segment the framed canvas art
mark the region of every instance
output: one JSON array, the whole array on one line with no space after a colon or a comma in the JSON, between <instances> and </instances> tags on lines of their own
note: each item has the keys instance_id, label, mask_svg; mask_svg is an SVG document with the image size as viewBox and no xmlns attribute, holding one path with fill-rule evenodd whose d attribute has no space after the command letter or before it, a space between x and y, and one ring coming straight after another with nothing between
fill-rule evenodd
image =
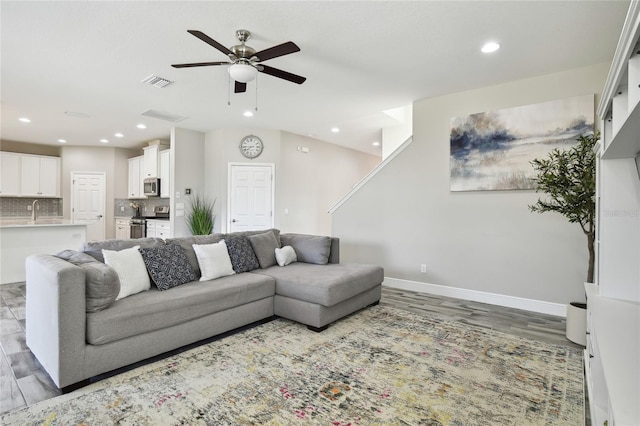
<instances>
[{"instance_id":1,"label":"framed canvas art","mask_svg":"<svg viewBox=\"0 0 640 426\"><path fill-rule=\"evenodd\" d=\"M594 95L591 94L547 102L452 118L450 133L450 191L504 190L535 189L533 179L534 170L530 163L533 159L545 157L553 148L565 149L577 144L576 138L582 134L592 134L594 130Z\"/></svg>"}]
</instances>

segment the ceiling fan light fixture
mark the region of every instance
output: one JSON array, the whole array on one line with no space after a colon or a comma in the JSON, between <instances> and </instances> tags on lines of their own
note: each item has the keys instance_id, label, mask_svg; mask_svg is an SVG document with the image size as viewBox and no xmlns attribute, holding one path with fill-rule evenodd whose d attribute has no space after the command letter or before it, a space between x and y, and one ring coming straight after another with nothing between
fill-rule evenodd
<instances>
[{"instance_id":1,"label":"ceiling fan light fixture","mask_svg":"<svg viewBox=\"0 0 640 426\"><path fill-rule=\"evenodd\" d=\"M253 81L256 77L258 72L257 69L250 65L240 63L236 64L229 65L228 71L232 79L238 82L247 83Z\"/></svg>"}]
</instances>

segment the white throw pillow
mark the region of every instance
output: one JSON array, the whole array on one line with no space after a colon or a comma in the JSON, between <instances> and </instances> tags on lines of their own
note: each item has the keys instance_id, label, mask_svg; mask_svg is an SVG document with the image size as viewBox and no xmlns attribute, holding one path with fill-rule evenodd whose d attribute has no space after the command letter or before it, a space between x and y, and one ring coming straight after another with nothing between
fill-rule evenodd
<instances>
[{"instance_id":1,"label":"white throw pillow","mask_svg":"<svg viewBox=\"0 0 640 426\"><path fill-rule=\"evenodd\" d=\"M229 254L224 240L222 240L217 243L197 245L199 244L193 244L194 249L202 275L200 281L212 280L221 277L234 274L235 272L233 269Z\"/></svg>"},{"instance_id":2,"label":"white throw pillow","mask_svg":"<svg viewBox=\"0 0 640 426\"><path fill-rule=\"evenodd\" d=\"M106 264L115 270L120 281L120 290L116 300L150 289L150 279L144 262L141 254L138 249L139 245L119 251L107 250L103 249L102 253Z\"/></svg>"},{"instance_id":3,"label":"white throw pillow","mask_svg":"<svg viewBox=\"0 0 640 426\"><path fill-rule=\"evenodd\" d=\"M277 262L279 266L285 266L289 264L297 261L297 256L295 251L292 246L283 246L285 247L275 249L275 255Z\"/></svg>"}]
</instances>

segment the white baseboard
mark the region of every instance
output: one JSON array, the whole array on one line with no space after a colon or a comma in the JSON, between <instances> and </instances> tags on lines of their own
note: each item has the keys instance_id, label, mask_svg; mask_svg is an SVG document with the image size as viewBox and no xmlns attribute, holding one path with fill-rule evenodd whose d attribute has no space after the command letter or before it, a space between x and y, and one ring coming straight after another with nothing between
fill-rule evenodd
<instances>
[{"instance_id":1,"label":"white baseboard","mask_svg":"<svg viewBox=\"0 0 640 426\"><path fill-rule=\"evenodd\" d=\"M566 305L562 304L523 298L480 291L439 285L387 277L385 277L383 285L387 287L437 295L467 300L524 310L552 315L562 317L566 317Z\"/></svg>"}]
</instances>

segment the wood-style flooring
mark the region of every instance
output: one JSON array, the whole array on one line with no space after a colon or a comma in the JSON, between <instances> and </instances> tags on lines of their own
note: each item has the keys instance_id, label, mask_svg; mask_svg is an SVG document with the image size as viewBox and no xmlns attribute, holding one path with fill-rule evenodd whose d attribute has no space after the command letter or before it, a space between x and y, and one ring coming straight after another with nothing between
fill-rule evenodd
<instances>
[{"instance_id":1,"label":"wood-style flooring","mask_svg":"<svg viewBox=\"0 0 640 426\"><path fill-rule=\"evenodd\" d=\"M26 345L25 332L25 303L26 299L25 282L0 285L0 414L20 408L59 395L60 391L56 387ZM487 328L514 335L551 343L580 347L564 337L565 319L558 317L481 303L383 287L381 304L391 306L424 315L436 315L444 319ZM589 424L588 417L585 424Z\"/></svg>"}]
</instances>

